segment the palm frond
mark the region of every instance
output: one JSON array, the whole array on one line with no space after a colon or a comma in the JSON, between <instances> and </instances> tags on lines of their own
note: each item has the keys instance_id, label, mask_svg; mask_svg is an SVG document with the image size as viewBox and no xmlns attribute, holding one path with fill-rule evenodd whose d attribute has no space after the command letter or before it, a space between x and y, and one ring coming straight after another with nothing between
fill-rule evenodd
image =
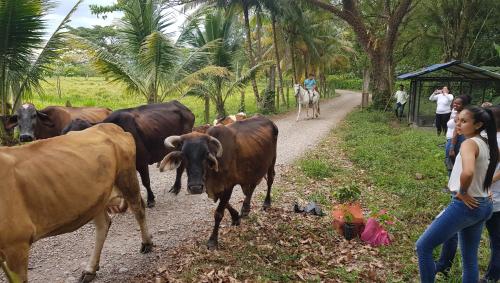
<instances>
[{"instance_id":1,"label":"palm frond","mask_svg":"<svg viewBox=\"0 0 500 283\"><path fill-rule=\"evenodd\" d=\"M188 90L197 86L203 85L208 79L210 77L229 78L232 74L227 68L223 67L210 65L203 68L186 76L182 79L165 90L162 96L162 100L168 95L175 92L182 94L186 94Z\"/></svg>"},{"instance_id":2,"label":"palm frond","mask_svg":"<svg viewBox=\"0 0 500 283\"><path fill-rule=\"evenodd\" d=\"M176 64L178 56L177 51L170 39L160 32L156 31L148 35L143 41L138 57L139 68L149 73L146 76L146 80L151 82L157 84L159 76L166 75L171 75L170 73Z\"/></svg>"},{"instance_id":3,"label":"palm frond","mask_svg":"<svg viewBox=\"0 0 500 283\"><path fill-rule=\"evenodd\" d=\"M248 70L233 82L228 88L226 92L224 98L225 96L224 100L235 91L235 90L240 89L246 85L257 73L265 67L266 67L270 66L274 64L274 60L267 60L269 61L264 61L256 65L252 68Z\"/></svg>"}]
</instances>

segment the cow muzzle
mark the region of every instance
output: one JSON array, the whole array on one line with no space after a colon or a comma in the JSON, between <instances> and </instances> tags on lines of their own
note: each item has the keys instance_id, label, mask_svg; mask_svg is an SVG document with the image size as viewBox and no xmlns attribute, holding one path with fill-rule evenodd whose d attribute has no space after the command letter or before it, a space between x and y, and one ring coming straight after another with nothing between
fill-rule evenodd
<instances>
[{"instance_id":1,"label":"cow muzzle","mask_svg":"<svg viewBox=\"0 0 500 283\"><path fill-rule=\"evenodd\" d=\"M34 136L27 134L21 134L19 138L21 142L30 142L34 140Z\"/></svg>"},{"instance_id":2,"label":"cow muzzle","mask_svg":"<svg viewBox=\"0 0 500 283\"><path fill-rule=\"evenodd\" d=\"M188 192L191 194L202 194L204 190L204 185L202 184L198 185L188 185Z\"/></svg>"}]
</instances>

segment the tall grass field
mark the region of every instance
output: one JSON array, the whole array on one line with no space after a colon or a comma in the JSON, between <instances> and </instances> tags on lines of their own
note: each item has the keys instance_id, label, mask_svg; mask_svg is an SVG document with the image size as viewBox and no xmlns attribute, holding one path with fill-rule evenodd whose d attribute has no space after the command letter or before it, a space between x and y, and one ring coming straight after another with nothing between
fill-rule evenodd
<instances>
[{"instance_id":1,"label":"tall grass field","mask_svg":"<svg viewBox=\"0 0 500 283\"><path fill-rule=\"evenodd\" d=\"M45 93L35 93L31 97L25 98L25 102L32 102L39 110L50 105L65 105L68 100L74 107L87 106L92 106L107 107L113 110L138 106L146 103L146 98L140 95L127 93L123 85L115 82L107 81L102 77L65 77L60 79L61 89L61 98L57 93L56 82L56 78L50 78L42 84ZM172 96L165 99L165 101L178 100L189 108L196 116L195 124L199 125L204 123L204 102L201 98L192 96L176 97ZM245 102L247 115L251 115L258 112L252 90L249 85L245 90ZM240 106L240 92L235 92L233 96L229 97L226 102L226 111L230 114L237 113ZM289 104L292 109L295 104L295 99L293 96L293 89L289 89ZM215 106L211 103L210 108L210 121L216 118ZM289 110L286 107L280 106L280 112ZM264 90L264 84L260 84L258 90Z\"/></svg>"}]
</instances>

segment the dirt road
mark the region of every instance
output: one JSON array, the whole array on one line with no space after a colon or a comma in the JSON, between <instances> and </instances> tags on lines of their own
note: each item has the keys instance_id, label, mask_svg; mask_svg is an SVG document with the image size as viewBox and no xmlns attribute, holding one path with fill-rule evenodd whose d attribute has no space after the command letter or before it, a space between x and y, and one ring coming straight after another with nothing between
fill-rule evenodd
<instances>
[{"instance_id":1,"label":"dirt road","mask_svg":"<svg viewBox=\"0 0 500 283\"><path fill-rule=\"evenodd\" d=\"M208 239L208 234L199 232L213 225L213 210L217 206L204 195L187 195L184 188L178 196L164 193L164 189L172 185L175 175L174 171L161 174L155 166L150 166L152 188L157 197L155 208L147 210L147 219L155 246L152 253L144 255L139 253L140 243L140 233L132 214L115 215L101 257L100 270L94 282L122 282L135 275L143 273L147 267L160 259L164 251L174 248L188 238ZM46 239L36 242L31 249L29 269L29 282L76 282L93 248L94 240L94 227L90 224L72 233ZM338 90L341 96L321 103L321 118L312 120L300 120L295 123L296 111L273 119L279 128L277 168L277 180L279 183L280 166L292 163L297 158L304 154L319 141L361 101L361 94L353 92ZM236 188L231 201L239 209L243 196ZM0 282L6 282L4 274L0 272ZM256 190L264 190L261 186ZM184 187L187 181L183 179Z\"/></svg>"}]
</instances>

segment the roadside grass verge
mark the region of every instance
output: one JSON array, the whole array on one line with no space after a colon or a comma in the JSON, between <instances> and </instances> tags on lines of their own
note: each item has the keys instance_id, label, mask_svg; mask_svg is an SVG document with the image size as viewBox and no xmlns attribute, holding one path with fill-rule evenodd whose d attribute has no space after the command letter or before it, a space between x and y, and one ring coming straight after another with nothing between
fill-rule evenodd
<instances>
[{"instance_id":1,"label":"roadside grass verge","mask_svg":"<svg viewBox=\"0 0 500 283\"><path fill-rule=\"evenodd\" d=\"M280 177L273 188L273 207L264 213L260 208L264 192L262 187L253 199L251 217L242 220L241 226L232 227L227 212L220 233L220 250L213 252L207 250L205 245L210 231L200 234L205 236L189 242L166 257L176 260L159 263L155 272L139 279L144 282L159 278L173 282L213 281L234 282L247 280L251 282L291 282L295 281L318 282L418 282L418 266L414 249L416 240L432 220L449 202L449 196L441 191L447 180L446 172L443 164L444 150L440 145L445 141L428 130L410 128L393 120L390 114L370 111L356 111L347 116L345 121L316 147L294 165L281 168ZM378 248L371 248L358 239L347 241L333 229L331 213L343 193L352 191L353 187L361 191L360 199L365 215L385 209L397 219L394 225L386 227L393 237L391 245ZM295 202L303 206L311 201L320 204L327 216L321 217L294 213L292 207ZM438 278L438 282L460 282L461 270L460 258L458 254L449 279ZM480 266L483 273L489 254L486 242L483 238L480 254Z\"/></svg>"}]
</instances>

